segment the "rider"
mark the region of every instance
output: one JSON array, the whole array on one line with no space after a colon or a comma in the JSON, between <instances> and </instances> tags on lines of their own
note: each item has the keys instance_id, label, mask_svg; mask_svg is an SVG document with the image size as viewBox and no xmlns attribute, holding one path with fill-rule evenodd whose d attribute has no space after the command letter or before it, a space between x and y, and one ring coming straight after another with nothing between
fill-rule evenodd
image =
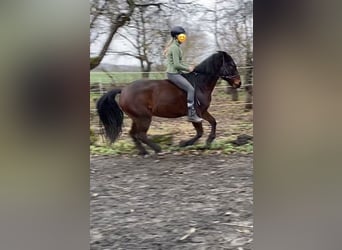
<instances>
[{"instance_id":1,"label":"rider","mask_svg":"<svg viewBox=\"0 0 342 250\"><path fill-rule=\"evenodd\" d=\"M167 47L164 52L167 57L167 76L170 81L180 88L187 92L188 121L197 123L202 122L202 118L198 117L196 113L195 107L194 96L195 92L193 86L180 74L184 71L189 72L193 71L194 67L186 65L182 61L182 51L179 45L186 41L186 36L184 28L176 26L171 29L171 33L172 39Z\"/></svg>"}]
</instances>

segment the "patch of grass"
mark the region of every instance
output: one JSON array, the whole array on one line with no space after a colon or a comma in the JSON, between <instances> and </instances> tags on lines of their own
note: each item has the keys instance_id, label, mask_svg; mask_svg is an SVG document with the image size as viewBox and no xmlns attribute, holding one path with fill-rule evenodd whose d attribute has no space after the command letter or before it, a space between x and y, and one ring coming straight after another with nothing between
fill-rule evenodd
<instances>
[{"instance_id":1,"label":"patch of grass","mask_svg":"<svg viewBox=\"0 0 342 250\"><path fill-rule=\"evenodd\" d=\"M127 84L135 80L141 79L142 77L142 72L107 72L109 73L103 72L90 72L90 83L100 83L107 84L112 83L122 85ZM163 72L150 72L149 77L149 79L165 79L166 77L165 73Z\"/></svg>"},{"instance_id":2,"label":"patch of grass","mask_svg":"<svg viewBox=\"0 0 342 250\"><path fill-rule=\"evenodd\" d=\"M240 146L236 146L227 140L218 140L213 142L209 148L205 147L204 143L200 143L190 146L184 147L180 147L176 145L164 144L160 144L164 152L180 152L184 154L192 153L196 152L196 154L209 154L213 153L218 154L232 154L236 153L243 154L249 154L253 153L253 142L250 142L244 145ZM132 155L137 153L137 149L135 147L133 143L127 140L120 140L111 145L90 145L90 151L92 154L109 155ZM147 146L146 149L150 150Z\"/></svg>"},{"instance_id":3,"label":"patch of grass","mask_svg":"<svg viewBox=\"0 0 342 250\"><path fill-rule=\"evenodd\" d=\"M92 145L90 146L90 150L91 154L110 155L116 155L127 154L129 155L135 153L136 150L133 144L126 141L118 141L111 145Z\"/></svg>"}]
</instances>

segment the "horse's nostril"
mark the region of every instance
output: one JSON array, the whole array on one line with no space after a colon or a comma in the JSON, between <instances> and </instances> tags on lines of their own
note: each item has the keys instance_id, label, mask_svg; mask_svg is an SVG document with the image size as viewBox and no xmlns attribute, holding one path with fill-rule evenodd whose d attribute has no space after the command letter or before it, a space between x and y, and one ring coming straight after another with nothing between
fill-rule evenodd
<instances>
[{"instance_id":1,"label":"horse's nostril","mask_svg":"<svg viewBox=\"0 0 342 250\"><path fill-rule=\"evenodd\" d=\"M236 81L238 82L235 82L236 87L239 88L241 85L241 81Z\"/></svg>"}]
</instances>

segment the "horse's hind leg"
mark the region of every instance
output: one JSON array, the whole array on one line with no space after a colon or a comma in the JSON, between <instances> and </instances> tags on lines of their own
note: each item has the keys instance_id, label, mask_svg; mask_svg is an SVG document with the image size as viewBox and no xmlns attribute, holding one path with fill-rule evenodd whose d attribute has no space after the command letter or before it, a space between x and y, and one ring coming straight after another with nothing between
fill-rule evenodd
<instances>
[{"instance_id":1,"label":"horse's hind leg","mask_svg":"<svg viewBox=\"0 0 342 250\"><path fill-rule=\"evenodd\" d=\"M137 133L137 126L134 120L132 123L131 130L129 132L130 135L133 140L134 143L139 152L139 155L144 155L148 154L148 153L138 138Z\"/></svg>"},{"instance_id":2,"label":"horse's hind leg","mask_svg":"<svg viewBox=\"0 0 342 250\"><path fill-rule=\"evenodd\" d=\"M203 134L203 128L202 123L192 123L196 130L196 135L192 138L189 140L185 141L181 141L180 144L181 147L189 146L194 144Z\"/></svg>"},{"instance_id":3,"label":"horse's hind leg","mask_svg":"<svg viewBox=\"0 0 342 250\"><path fill-rule=\"evenodd\" d=\"M151 117L145 117L145 118L138 119L136 124L137 126L137 137L140 141L144 143L150 147L157 153L158 153L161 151L161 147L155 143L150 139L147 136L147 132L150 126L152 119Z\"/></svg>"}]
</instances>

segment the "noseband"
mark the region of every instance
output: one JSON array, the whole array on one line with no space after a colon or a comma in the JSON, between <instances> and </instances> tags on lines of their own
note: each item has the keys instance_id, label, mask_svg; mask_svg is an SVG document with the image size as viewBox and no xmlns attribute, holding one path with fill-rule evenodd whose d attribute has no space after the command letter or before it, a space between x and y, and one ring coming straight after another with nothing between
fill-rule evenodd
<instances>
[{"instance_id":1,"label":"noseband","mask_svg":"<svg viewBox=\"0 0 342 250\"><path fill-rule=\"evenodd\" d=\"M220 75L214 74L203 72L193 71L193 72L195 75L200 74L204 75L217 76L224 79L225 78L231 80L229 79L233 79L237 77L238 76L240 75L227 76L229 75Z\"/></svg>"},{"instance_id":2,"label":"noseband","mask_svg":"<svg viewBox=\"0 0 342 250\"><path fill-rule=\"evenodd\" d=\"M219 75L219 77L223 78L232 79L236 78L236 77L240 75L227 76L225 75Z\"/></svg>"},{"instance_id":3,"label":"noseband","mask_svg":"<svg viewBox=\"0 0 342 250\"><path fill-rule=\"evenodd\" d=\"M219 75L219 77L224 78L222 79L226 78L230 80L235 78L240 75L231 75L233 76L225 75ZM225 65L225 60L223 55L223 59L222 57L223 61L221 68L222 68L223 65Z\"/></svg>"}]
</instances>

